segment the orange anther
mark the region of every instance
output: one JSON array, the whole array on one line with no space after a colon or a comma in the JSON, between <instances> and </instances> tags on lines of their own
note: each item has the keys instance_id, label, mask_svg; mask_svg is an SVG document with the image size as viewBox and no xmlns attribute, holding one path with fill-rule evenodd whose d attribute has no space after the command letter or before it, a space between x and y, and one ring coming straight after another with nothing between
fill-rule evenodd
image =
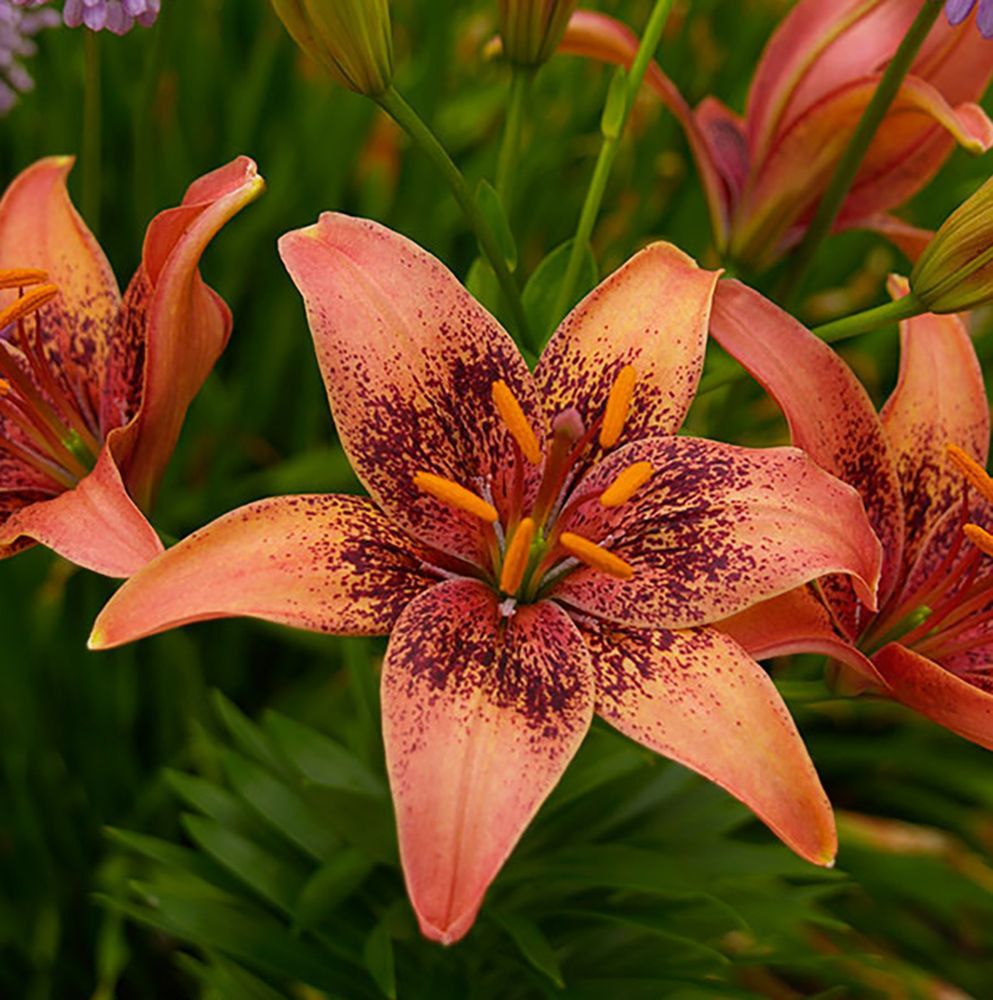
<instances>
[{"instance_id":1,"label":"orange anther","mask_svg":"<svg viewBox=\"0 0 993 1000\"><path fill-rule=\"evenodd\" d=\"M440 501L472 515L488 523L496 522L499 516L497 510L489 503L471 491L446 478L425 472L417 472L412 479L416 487Z\"/></svg>"},{"instance_id":2,"label":"orange anther","mask_svg":"<svg viewBox=\"0 0 993 1000\"><path fill-rule=\"evenodd\" d=\"M500 577L500 588L505 594L514 595L520 587L529 561L531 545L534 538L536 526L533 518L527 517L522 520L515 531L506 549Z\"/></svg>"},{"instance_id":3,"label":"orange anther","mask_svg":"<svg viewBox=\"0 0 993 1000\"><path fill-rule=\"evenodd\" d=\"M542 450L537 438L518 400L507 384L502 380L497 380L492 385L492 395L494 403L504 423L518 445L526 460L534 465L540 464L542 456Z\"/></svg>"},{"instance_id":4,"label":"orange anther","mask_svg":"<svg viewBox=\"0 0 993 1000\"><path fill-rule=\"evenodd\" d=\"M636 371L633 365L625 365L617 375L609 392L599 436L599 442L602 448L612 448L620 438L629 413L636 381Z\"/></svg>"},{"instance_id":5,"label":"orange anther","mask_svg":"<svg viewBox=\"0 0 993 1000\"><path fill-rule=\"evenodd\" d=\"M969 541L977 547L984 554L993 556L993 535L979 526L971 523L965 525L963 529L964 533Z\"/></svg>"},{"instance_id":6,"label":"orange anther","mask_svg":"<svg viewBox=\"0 0 993 1000\"><path fill-rule=\"evenodd\" d=\"M588 566L616 578L624 580L630 578L634 572L634 568L622 559L595 543L578 535L564 531L558 540L563 549Z\"/></svg>"},{"instance_id":7,"label":"orange anther","mask_svg":"<svg viewBox=\"0 0 993 1000\"><path fill-rule=\"evenodd\" d=\"M18 269L0 269L0 290L22 288L44 283L48 281L48 272L42 269L32 268L20 268Z\"/></svg>"},{"instance_id":8,"label":"orange anther","mask_svg":"<svg viewBox=\"0 0 993 1000\"><path fill-rule=\"evenodd\" d=\"M0 312L0 330L26 317L56 297L59 291L57 286L49 284L37 286L16 300L9 306Z\"/></svg>"},{"instance_id":9,"label":"orange anther","mask_svg":"<svg viewBox=\"0 0 993 1000\"><path fill-rule=\"evenodd\" d=\"M971 485L988 501L993 502L993 481L984 468L961 448L953 444L948 444L946 448L947 457L967 481Z\"/></svg>"},{"instance_id":10,"label":"orange anther","mask_svg":"<svg viewBox=\"0 0 993 1000\"><path fill-rule=\"evenodd\" d=\"M649 462L636 462L621 471L606 490L600 496L600 504L606 508L615 508L622 505L634 495L651 477L654 470Z\"/></svg>"}]
</instances>

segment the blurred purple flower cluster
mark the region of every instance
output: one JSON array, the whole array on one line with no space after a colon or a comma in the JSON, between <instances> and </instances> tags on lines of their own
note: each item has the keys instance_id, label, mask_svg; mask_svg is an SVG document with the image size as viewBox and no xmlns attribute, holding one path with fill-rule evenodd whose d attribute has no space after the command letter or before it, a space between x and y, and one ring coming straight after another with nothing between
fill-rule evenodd
<instances>
[{"instance_id":1,"label":"blurred purple flower cluster","mask_svg":"<svg viewBox=\"0 0 993 1000\"><path fill-rule=\"evenodd\" d=\"M966 19L977 4L977 0L946 0L945 7L947 18L952 25L957 25ZM977 26L982 35L987 38L993 38L993 0L978 0Z\"/></svg>"},{"instance_id":2,"label":"blurred purple flower cluster","mask_svg":"<svg viewBox=\"0 0 993 1000\"><path fill-rule=\"evenodd\" d=\"M85 26L95 31L107 29L117 34L124 34L137 23L147 27L154 23L160 10L160 0L64 0L62 17L66 25L72 27ZM15 6L32 8L44 6L49 0L12 0Z\"/></svg>"},{"instance_id":3,"label":"blurred purple flower cluster","mask_svg":"<svg viewBox=\"0 0 993 1000\"><path fill-rule=\"evenodd\" d=\"M35 51L33 36L45 28L54 26L59 23L58 14L52 10L22 11L9 0L0 0L0 115L6 114L16 104L18 93L30 90L34 84L22 61L31 57Z\"/></svg>"}]
</instances>

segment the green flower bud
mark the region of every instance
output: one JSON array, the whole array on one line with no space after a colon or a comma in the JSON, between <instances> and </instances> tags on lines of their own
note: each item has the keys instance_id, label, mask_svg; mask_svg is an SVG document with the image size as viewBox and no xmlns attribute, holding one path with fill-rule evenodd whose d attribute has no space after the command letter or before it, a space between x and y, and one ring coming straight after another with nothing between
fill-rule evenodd
<instances>
[{"instance_id":1,"label":"green flower bud","mask_svg":"<svg viewBox=\"0 0 993 1000\"><path fill-rule=\"evenodd\" d=\"M990 179L946 220L925 249L911 275L911 289L932 313L950 313L970 310L993 300L993 179Z\"/></svg>"},{"instance_id":2,"label":"green flower bud","mask_svg":"<svg viewBox=\"0 0 993 1000\"><path fill-rule=\"evenodd\" d=\"M274 9L300 48L325 67L340 84L360 94L377 97L389 89L393 76L393 58L392 33L388 0L272 0Z\"/></svg>"},{"instance_id":3,"label":"green flower bud","mask_svg":"<svg viewBox=\"0 0 993 1000\"><path fill-rule=\"evenodd\" d=\"M539 66L546 62L558 47L572 14L578 5L578 0L499 0L499 13L500 29L506 58L512 63L527 66Z\"/></svg>"}]
</instances>

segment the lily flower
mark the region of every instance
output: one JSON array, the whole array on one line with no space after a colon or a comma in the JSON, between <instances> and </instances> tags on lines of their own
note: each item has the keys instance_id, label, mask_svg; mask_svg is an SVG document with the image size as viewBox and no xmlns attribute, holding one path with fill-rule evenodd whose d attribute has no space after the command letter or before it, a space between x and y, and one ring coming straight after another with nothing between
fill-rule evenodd
<instances>
[{"instance_id":1,"label":"lily flower","mask_svg":"<svg viewBox=\"0 0 993 1000\"><path fill-rule=\"evenodd\" d=\"M950 24L956 25L961 23L967 19L977 5L977 0L945 0L945 7L946 15ZM993 0L978 0L976 24L979 31L986 39L993 39Z\"/></svg>"},{"instance_id":2,"label":"lily flower","mask_svg":"<svg viewBox=\"0 0 993 1000\"><path fill-rule=\"evenodd\" d=\"M694 111L654 62L645 79L681 123L694 156L708 202L717 249L757 271L768 267L800 241L886 66L920 7L920 0L801 0L784 20L767 45L750 89L744 118L709 96ZM993 74L993 47L972 28L939 23L932 29L869 149L836 223L838 229L862 228L879 231L915 259L931 235L889 215L934 177L957 144L976 154L993 147L993 123L977 104ZM560 51L630 66L639 40L625 25L602 14L574 13Z\"/></svg>"},{"instance_id":3,"label":"lily flower","mask_svg":"<svg viewBox=\"0 0 993 1000\"><path fill-rule=\"evenodd\" d=\"M834 351L770 302L740 284L726 282L716 294L712 335L764 386L786 415L793 441L823 467L858 489L884 552L877 613L860 606L846 583L821 584L819 598L803 590L753 609L723 626L758 657L805 650L825 652L862 672L867 683L966 738L993 750L993 533L993 482L984 471L989 449L990 419L982 372L965 324L955 315L924 315L901 323L901 358L898 385L879 414L856 377ZM905 295L907 282L891 279L892 294Z\"/></svg>"},{"instance_id":4,"label":"lily flower","mask_svg":"<svg viewBox=\"0 0 993 1000\"><path fill-rule=\"evenodd\" d=\"M202 281L198 269L199 257L218 230L264 188L253 161L243 157L195 181L178 207L159 213L146 232L142 261L123 298L105 255L71 203L65 183L74 160L66 157L43 159L19 174L0 200L0 559L38 541L81 566L112 577L126 577L163 550L161 543L139 508L147 509L178 437L187 408L228 340L231 314L219 296Z\"/></svg>"},{"instance_id":5,"label":"lily flower","mask_svg":"<svg viewBox=\"0 0 993 1000\"><path fill-rule=\"evenodd\" d=\"M438 260L400 236L370 221L326 213L317 225L283 236L280 253L304 300L339 437L370 496L296 496L262 500L220 518L154 560L120 589L95 622L90 647L107 648L188 623L239 614L326 633L390 635L382 676L384 738L407 887L425 936L449 944L468 932L492 879L577 750L596 712L620 731L711 779L742 800L803 858L830 864L836 844L832 814L800 737L768 676L737 644L709 624L826 573L851 573L862 599L872 603L881 553L855 493L794 449L752 450L677 435L700 376L717 273L703 270L670 244L652 244L601 284L562 322L532 375L511 339Z\"/></svg>"}]
</instances>

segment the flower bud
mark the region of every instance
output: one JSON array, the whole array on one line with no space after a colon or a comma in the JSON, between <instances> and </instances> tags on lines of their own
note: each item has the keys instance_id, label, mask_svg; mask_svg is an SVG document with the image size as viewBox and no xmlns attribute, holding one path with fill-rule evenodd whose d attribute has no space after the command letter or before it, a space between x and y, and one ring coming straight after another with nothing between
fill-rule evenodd
<instances>
[{"instance_id":1,"label":"flower bud","mask_svg":"<svg viewBox=\"0 0 993 1000\"><path fill-rule=\"evenodd\" d=\"M578 4L578 0L499 0L499 20L504 52L509 62L526 66L540 66L548 60L558 47L570 19Z\"/></svg>"},{"instance_id":2,"label":"flower bud","mask_svg":"<svg viewBox=\"0 0 993 1000\"><path fill-rule=\"evenodd\" d=\"M388 0L271 0L276 12L297 44L304 52L323 65L340 84L360 94L375 97L389 89L393 76L392 33Z\"/></svg>"},{"instance_id":3,"label":"flower bud","mask_svg":"<svg viewBox=\"0 0 993 1000\"><path fill-rule=\"evenodd\" d=\"M993 300L993 179L990 179L971 197L956 209L940 228L925 249L911 275L911 291L934 313L949 313L966 311Z\"/></svg>"}]
</instances>

